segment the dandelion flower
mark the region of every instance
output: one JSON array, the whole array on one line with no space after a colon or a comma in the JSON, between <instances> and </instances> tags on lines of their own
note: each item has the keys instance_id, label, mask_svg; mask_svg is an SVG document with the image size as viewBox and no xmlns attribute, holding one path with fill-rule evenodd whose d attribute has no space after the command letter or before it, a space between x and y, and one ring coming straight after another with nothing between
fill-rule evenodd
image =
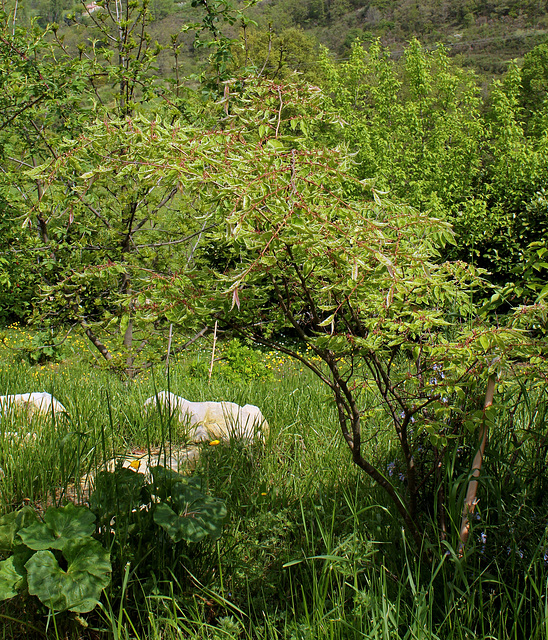
<instances>
[{"instance_id":1,"label":"dandelion flower","mask_svg":"<svg viewBox=\"0 0 548 640\"><path fill-rule=\"evenodd\" d=\"M220 444L220 440L214 440L209 443L210 445L211 446L215 446Z\"/></svg>"}]
</instances>

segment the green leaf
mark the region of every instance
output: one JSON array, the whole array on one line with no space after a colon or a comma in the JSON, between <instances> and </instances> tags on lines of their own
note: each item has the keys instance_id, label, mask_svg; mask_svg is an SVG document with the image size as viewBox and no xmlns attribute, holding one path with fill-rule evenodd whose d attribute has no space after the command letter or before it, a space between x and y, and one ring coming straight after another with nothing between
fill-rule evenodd
<instances>
[{"instance_id":1,"label":"green leaf","mask_svg":"<svg viewBox=\"0 0 548 640\"><path fill-rule=\"evenodd\" d=\"M219 538L222 533L222 525L227 513L226 507L223 501L204 495L197 487L187 483L177 482L171 488L171 496L166 496L166 502L171 499L171 508L168 504L162 503L156 505L153 516L155 522L165 530L174 542L185 540L189 542L198 542L207 535L215 539Z\"/></svg>"},{"instance_id":2,"label":"green leaf","mask_svg":"<svg viewBox=\"0 0 548 640\"><path fill-rule=\"evenodd\" d=\"M183 483L194 488L201 494L201 480L196 477L188 477L176 472L170 468L166 468L160 465L150 468L152 474L153 480L152 484L154 493L160 500L165 501L171 497L174 486L179 483Z\"/></svg>"},{"instance_id":3,"label":"green leaf","mask_svg":"<svg viewBox=\"0 0 548 640\"><path fill-rule=\"evenodd\" d=\"M37 517L35 512L30 506L26 506L19 510L11 512L0 518L0 552L11 551L17 542L15 537L18 531L23 528L36 521Z\"/></svg>"},{"instance_id":4,"label":"green leaf","mask_svg":"<svg viewBox=\"0 0 548 640\"><path fill-rule=\"evenodd\" d=\"M490 342L488 336L484 334L479 337L479 341L484 351L488 351L490 347Z\"/></svg>"},{"instance_id":5,"label":"green leaf","mask_svg":"<svg viewBox=\"0 0 548 640\"><path fill-rule=\"evenodd\" d=\"M324 327L330 325L334 320L336 313L334 313L329 316L317 326L321 327Z\"/></svg>"},{"instance_id":6,"label":"green leaf","mask_svg":"<svg viewBox=\"0 0 548 640\"><path fill-rule=\"evenodd\" d=\"M272 149L277 152L282 151L284 150L284 146L283 143L276 139L268 139L266 143L266 146Z\"/></svg>"},{"instance_id":7,"label":"green leaf","mask_svg":"<svg viewBox=\"0 0 548 640\"><path fill-rule=\"evenodd\" d=\"M26 576L25 563L29 558L28 553L18 553L5 560L0 563L0 600L5 600L13 597L19 593L24 586Z\"/></svg>"},{"instance_id":8,"label":"green leaf","mask_svg":"<svg viewBox=\"0 0 548 640\"><path fill-rule=\"evenodd\" d=\"M68 564L66 572L62 569L53 553L45 550L39 551L30 558L26 564L29 593L38 597L42 603L51 609L60 611L67 610L82 613L91 611L98 603L102 590L108 586L112 569L108 551L97 541L91 538L68 541L63 551L63 555Z\"/></svg>"},{"instance_id":9,"label":"green leaf","mask_svg":"<svg viewBox=\"0 0 548 640\"><path fill-rule=\"evenodd\" d=\"M90 508L99 515L103 521L106 519L110 520L115 513L128 513L134 508L142 503L142 493L145 478L144 474L121 467L112 472L102 471L96 476L95 489L90 498Z\"/></svg>"},{"instance_id":10,"label":"green leaf","mask_svg":"<svg viewBox=\"0 0 548 640\"><path fill-rule=\"evenodd\" d=\"M539 301L545 298L548 294L548 285L544 286L539 295L537 300Z\"/></svg>"},{"instance_id":11,"label":"green leaf","mask_svg":"<svg viewBox=\"0 0 548 640\"><path fill-rule=\"evenodd\" d=\"M162 503L155 506L154 515L154 522L163 528L175 544L182 540L189 542L199 542L208 534L205 529L192 513L185 513L178 515L166 504Z\"/></svg>"},{"instance_id":12,"label":"green leaf","mask_svg":"<svg viewBox=\"0 0 548 640\"><path fill-rule=\"evenodd\" d=\"M36 550L42 550L52 548L61 548L65 541L61 541L61 547L53 531L43 522L38 522L19 532L19 536L25 545L31 549Z\"/></svg>"},{"instance_id":13,"label":"green leaf","mask_svg":"<svg viewBox=\"0 0 548 640\"><path fill-rule=\"evenodd\" d=\"M87 507L77 507L71 503L63 507L51 507L46 510L43 523L38 522L20 531L19 536L26 546L34 550L57 549L62 550L69 541L91 535L95 529L95 516Z\"/></svg>"}]
</instances>

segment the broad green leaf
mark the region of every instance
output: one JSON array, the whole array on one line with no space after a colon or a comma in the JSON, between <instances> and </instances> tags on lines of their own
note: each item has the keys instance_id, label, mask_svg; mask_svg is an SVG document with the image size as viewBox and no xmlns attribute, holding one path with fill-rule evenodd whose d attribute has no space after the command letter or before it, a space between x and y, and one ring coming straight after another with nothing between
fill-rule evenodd
<instances>
[{"instance_id":1,"label":"broad green leaf","mask_svg":"<svg viewBox=\"0 0 548 640\"><path fill-rule=\"evenodd\" d=\"M18 594L24 586L26 574L25 564L29 557L29 553L19 553L13 555L0 563L0 601L11 598Z\"/></svg>"},{"instance_id":2,"label":"broad green leaf","mask_svg":"<svg viewBox=\"0 0 548 640\"><path fill-rule=\"evenodd\" d=\"M178 515L168 506L164 502L155 506L154 515L154 522L163 528L175 544L182 540L189 542L200 542L208 533L201 523L192 512Z\"/></svg>"},{"instance_id":3,"label":"broad green leaf","mask_svg":"<svg viewBox=\"0 0 548 640\"><path fill-rule=\"evenodd\" d=\"M222 525L227 513L224 502L205 495L195 486L189 483L176 482L167 493L164 489L164 499L171 502L171 506L164 503L157 504L154 511L154 521L165 529L174 542L185 540L189 542L196 542L208 535L216 539L222 534Z\"/></svg>"},{"instance_id":4,"label":"broad green leaf","mask_svg":"<svg viewBox=\"0 0 548 640\"><path fill-rule=\"evenodd\" d=\"M283 151L284 147L283 143L276 139L271 138L267 140L266 145L268 147L269 147L275 151Z\"/></svg>"},{"instance_id":5,"label":"broad green leaf","mask_svg":"<svg viewBox=\"0 0 548 640\"><path fill-rule=\"evenodd\" d=\"M33 524L19 532L19 536L25 545L34 550L55 549L62 550L68 541L91 535L95 529L95 516L87 507L77 507L70 502L64 507L51 507L46 510L43 523L39 522Z\"/></svg>"},{"instance_id":6,"label":"broad green leaf","mask_svg":"<svg viewBox=\"0 0 548 640\"><path fill-rule=\"evenodd\" d=\"M137 473L129 469L121 467L112 472L102 471L96 477L95 489L90 498L90 506L93 511L99 514L102 519L109 518L116 513L127 513L141 503L145 477L143 473Z\"/></svg>"},{"instance_id":7,"label":"broad green leaf","mask_svg":"<svg viewBox=\"0 0 548 640\"><path fill-rule=\"evenodd\" d=\"M158 465L151 468L153 480L152 486L154 494L161 500L166 500L171 497L172 493L173 487L180 483L195 488L202 495L200 491L201 487L201 480L196 477L188 477L176 472L170 468Z\"/></svg>"},{"instance_id":8,"label":"broad green leaf","mask_svg":"<svg viewBox=\"0 0 548 640\"><path fill-rule=\"evenodd\" d=\"M488 351L490 347L490 343L489 338L487 335L481 335L479 338L480 343L482 347L485 351Z\"/></svg>"},{"instance_id":9,"label":"broad green leaf","mask_svg":"<svg viewBox=\"0 0 548 640\"><path fill-rule=\"evenodd\" d=\"M97 541L91 538L68 541L63 551L63 555L67 563L66 572L62 569L53 553L46 550L39 551L31 557L26 564L29 593L38 597L43 604L54 610L62 611L67 609L81 613L90 611L97 605L102 591L110 583L111 566L108 551Z\"/></svg>"},{"instance_id":10,"label":"broad green leaf","mask_svg":"<svg viewBox=\"0 0 548 640\"><path fill-rule=\"evenodd\" d=\"M51 548L61 549L66 542L66 540L59 540L51 529L44 522L37 522L22 530L19 532L19 536L24 544L31 549L36 550L43 550Z\"/></svg>"},{"instance_id":11,"label":"broad green leaf","mask_svg":"<svg viewBox=\"0 0 548 640\"><path fill-rule=\"evenodd\" d=\"M19 510L11 512L0 518L0 552L11 551L14 546L18 541L15 536L19 530L26 527L37 520L36 512L28 505Z\"/></svg>"},{"instance_id":12,"label":"broad green leaf","mask_svg":"<svg viewBox=\"0 0 548 640\"><path fill-rule=\"evenodd\" d=\"M548 294L548 285L545 285L539 294L538 299L538 301L540 301L545 298Z\"/></svg>"}]
</instances>

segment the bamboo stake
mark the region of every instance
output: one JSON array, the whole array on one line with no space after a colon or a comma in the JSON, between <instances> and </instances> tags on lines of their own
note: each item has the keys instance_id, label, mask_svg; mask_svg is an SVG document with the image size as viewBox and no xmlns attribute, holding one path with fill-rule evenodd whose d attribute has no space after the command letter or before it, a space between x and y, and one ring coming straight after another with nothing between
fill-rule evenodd
<instances>
[{"instance_id":1,"label":"bamboo stake","mask_svg":"<svg viewBox=\"0 0 548 640\"><path fill-rule=\"evenodd\" d=\"M213 341L213 345L212 349L211 360L208 377L208 385L210 382L213 368L215 355L216 342L217 338L217 331L218 321L215 322Z\"/></svg>"},{"instance_id":2,"label":"bamboo stake","mask_svg":"<svg viewBox=\"0 0 548 640\"><path fill-rule=\"evenodd\" d=\"M462 557L464 553L464 549L470 532L470 517L474 512L477 501L476 497L480 474L488 435L488 426L486 420L486 410L493 404L493 400L495 387L495 378L492 374L488 380L486 394L484 403L482 423L479 436L479 448L475 455L472 466L472 474L469 482L464 504L460 532L460 542L458 550L458 556Z\"/></svg>"}]
</instances>

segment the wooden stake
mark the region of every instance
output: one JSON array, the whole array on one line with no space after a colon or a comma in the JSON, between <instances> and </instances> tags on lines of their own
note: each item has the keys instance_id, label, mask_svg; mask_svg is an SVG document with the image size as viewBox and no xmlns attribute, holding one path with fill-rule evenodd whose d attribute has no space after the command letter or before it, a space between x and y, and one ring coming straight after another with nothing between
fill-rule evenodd
<instances>
[{"instance_id":1,"label":"wooden stake","mask_svg":"<svg viewBox=\"0 0 548 640\"><path fill-rule=\"evenodd\" d=\"M169 363L170 351L172 342L173 330L173 324L171 323L170 325L168 342L168 346L166 360L166 376L167 376L169 368Z\"/></svg>"},{"instance_id":2,"label":"wooden stake","mask_svg":"<svg viewBox=\"0 0 548 640\"><path fill-rule=\"evenodd\" d=\"M488 380L483 412L482 424L480 428L479 439L479 448L475 455L472 466L472 474L470 479L464 504L460 532L460 542L458 550L458 556L462 557L464 553L464 549L469 535L470 527L470 517L474 512L477 501L476 494L477 496L478 480L480 475L488 434L488 427L486 419L486 411L492 405L493 401L495 386L495 378L492 374Z\"/></svg>"},{"instance_id":3,"label":"wooden stake","mask_svg":"<svg viewBox=\"0 0 548 640\"><path fill-rule=\"evenodd\" d=\"M208 385L210 382L213 368L215 355L216 342L217 338L217 331L218 321L215 322L212 351L211 358L211 360L208 377Z\"/></svg>"}]
</instances>

